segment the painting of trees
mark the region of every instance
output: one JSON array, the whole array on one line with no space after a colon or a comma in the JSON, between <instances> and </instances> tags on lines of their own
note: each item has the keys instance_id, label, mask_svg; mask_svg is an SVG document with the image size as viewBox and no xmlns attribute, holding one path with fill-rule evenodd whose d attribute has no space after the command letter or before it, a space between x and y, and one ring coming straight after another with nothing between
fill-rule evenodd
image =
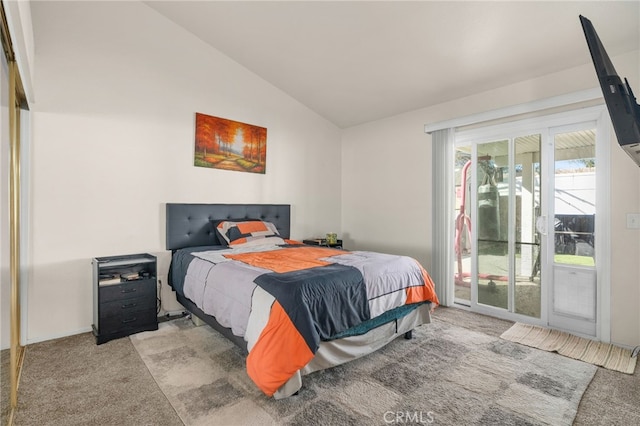
<instances>
[{"instance_id":1,"label":"painting of trees","mask_svg":"<svg viewBox=\"0 0 640 426\"><path fill-rule=\"evenodd\" d=\"M196 112L194 162L195 166L265 174L266 168L267 132L266 128L203 114Z\"/></svg>"}]
</instances>

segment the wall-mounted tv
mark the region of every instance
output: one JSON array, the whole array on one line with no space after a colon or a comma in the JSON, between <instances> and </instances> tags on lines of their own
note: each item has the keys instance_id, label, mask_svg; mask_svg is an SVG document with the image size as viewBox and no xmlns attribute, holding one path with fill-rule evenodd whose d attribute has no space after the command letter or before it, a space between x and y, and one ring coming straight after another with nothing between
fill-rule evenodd
<instances>
[{"instance_id":1,"label":"wall-mounted tv","mask_svg":"<svg viewBox=\"0 0 640 426\"><path fill-rule=\"evenodd\" d=\"M615 69L590 20L580 14L580 19L597 75L619 144L640 167L640 108L626 78L622 81Z\"/></svg>"}]
</instances>

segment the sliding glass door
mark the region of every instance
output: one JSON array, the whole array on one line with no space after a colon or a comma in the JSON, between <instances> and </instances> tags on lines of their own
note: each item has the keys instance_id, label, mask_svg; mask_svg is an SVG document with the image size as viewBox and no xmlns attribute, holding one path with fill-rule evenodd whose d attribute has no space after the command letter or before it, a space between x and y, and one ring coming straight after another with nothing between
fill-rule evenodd
<instances>
[{"instance_id":1,"label":"sliding glass door","mask_svg":"<svg viewBox=\"0 0 640 426\"><path fill-rule=\"evenodd\" d=\"M540 243L535 230L535 220L540 210L540 133L506 139L482 141L457 148L456 153L460 170L456 175L457 216L456 221L456 301L463 304L495 308L540 319L541 290L540 285Z\"/></svg>"},{"instance_id":2,"label":"sliding glass door","mask_svg":"<svg viewBox=\"0 0 640 426\"><path fill-rule=\"evenodd\" d=\"M576 126L568 126L551 129L550 139L553 145L553 164L554 170L552 184L554 193L550 208L553 223L548 225L548 255L547 263L552 266L552 291L550 297L549 324L561 328L569 329L588 335L595 335L596 313L596 255L595 234L596 202L596 138L595 123L586 123Z\"/></svg>"},{"instance_id":3,"label":"sliding glass door","mask_svg":"<svg viewBox=\"0 0 640 426\"><path fill-rule=\"evenodd\" d=\"M596 120L564 125L556 124L578 119L568 114L562 114L546 121L538 120L535 126L525 122L457 133L455 138L454 173L454 211L451 219L455 224L454 245L454 301L475 311L513 320L554 326L595 336L597 301L595 253L596 203Z\"/></svg>"}]
</instances>

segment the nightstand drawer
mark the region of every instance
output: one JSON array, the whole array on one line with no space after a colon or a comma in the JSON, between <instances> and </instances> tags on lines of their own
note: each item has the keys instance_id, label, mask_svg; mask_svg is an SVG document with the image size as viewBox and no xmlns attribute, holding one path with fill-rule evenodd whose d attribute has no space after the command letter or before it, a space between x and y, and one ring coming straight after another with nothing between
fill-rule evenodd
<instances>
[{"instance_id":1,"label":"nightstand drawer","mask_svg":"<svg viewBox=\"0 0 640 426\"><path fill-rule=\"evenodd\" d=\"M105 319L123 314L142 311L156 307L156 302L155 298L145 297L138 297L129 299L117 300L109 302L100 303L99 308L99 316L101 322Z\"/></svg>"},{"instance_id":2,"label":"nightstand drawer","mask_svg":"<svg viewBox=\"0 0 640 426\"><path fill-rule=\"evenodd\" d=\"M128 298L141 297L148 297L152 294L155 301L156 285L156 281L154 277L153 279L146 279L124 282L121 284L108 285L99 287L99 291L100 303L108 302L116 300L120 300Z\"/></svg>"},{"instance_id":3,"label":"nightstand drawer","mask_svg":"<svg viewBox=\"0 0 640 426\"><path fill-rule=\"evenodd\" d=\"M93 274L93 319L92 330L98 344L140 332L158 329L157 306L157 257L147 253L99 257L92 258ZM130 281L123 280L126 276Z\"/></svg>"},{"instance_id":4,"label":"nightstand drawer","mask_svg":"<svg viewBox=\"0 0 640 426\"><path fill-rule=\"evenodd\" d=\"M149 325L157 325L157 319L156 308L139 311L128 311L120 312L114 316L100 320L100 334L107 334L125 331L130 331L139 329Z\"/></svg>"}]
</instances>

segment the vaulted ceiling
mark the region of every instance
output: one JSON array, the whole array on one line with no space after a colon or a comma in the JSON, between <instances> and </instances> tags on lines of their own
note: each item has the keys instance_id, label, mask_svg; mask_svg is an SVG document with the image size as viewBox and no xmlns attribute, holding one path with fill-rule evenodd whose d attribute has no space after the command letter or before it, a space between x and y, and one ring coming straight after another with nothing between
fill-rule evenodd
<instances>
[{"instance_id":1,"label":"vaulted ceiling","mask_svg":"<svg viewBox=\"0 0 640 426\"><path fill-rule=\"evenodd\" d=\"M499 1L254 1L146 1L149 6L338 126L344 128L486 91L510 84L585 64L591 61L579 19L580 13L591 20L610 56L640 49L640 1L611 2L551 1L513 2Z\"/></svg>"}]
</instances>

